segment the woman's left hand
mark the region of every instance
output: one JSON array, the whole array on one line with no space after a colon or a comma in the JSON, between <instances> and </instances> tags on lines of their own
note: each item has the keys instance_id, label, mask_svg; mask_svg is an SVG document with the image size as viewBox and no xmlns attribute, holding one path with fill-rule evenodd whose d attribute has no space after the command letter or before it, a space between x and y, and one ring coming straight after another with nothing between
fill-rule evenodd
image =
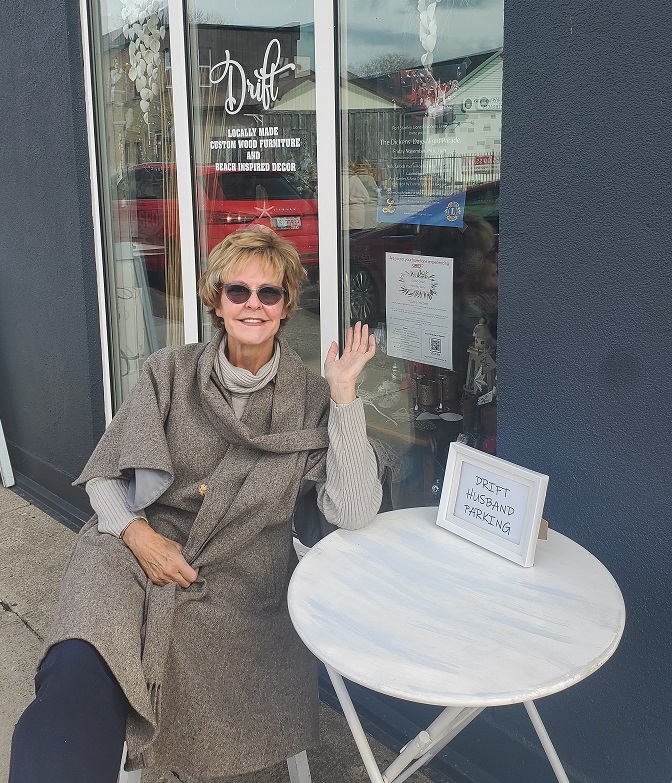
<instances>
[{"instance_id":1,"label":"woman's left hand","mask_svg":"<svg viewBox=\"0 0 672 783\"><path fill-rule=\"evenodd\" d=\"M375 356L376 349L374 336L368 334L368 326L357 322L355 326L347 329L344 351L339 359L337 342L333 342L328 352L325 362L325 378L329 384L332 400L337 403L350 403L356 398L356 382L362 370L369 360Z\"/></svg>"}]
</instances>

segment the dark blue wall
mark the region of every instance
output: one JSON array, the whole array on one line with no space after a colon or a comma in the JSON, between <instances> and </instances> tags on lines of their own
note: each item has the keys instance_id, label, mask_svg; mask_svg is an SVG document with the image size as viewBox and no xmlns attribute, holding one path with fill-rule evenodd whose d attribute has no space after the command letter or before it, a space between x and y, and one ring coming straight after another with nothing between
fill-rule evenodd
<instances>
[{"instance_id":1,"label":"dark blue wall","mask_svg":"<svg viewBox=\"0 0 672 783\"><path fill-rule=\"evenodd\" d=\"M505 4L504 103L498 365L499 417L498 455L551 475L545 513L552 526L583 544L609 567L623 591L628 614L625 636L613 659L594 677L537 705L560 754L579 779L601 783L669 783L672 776L671 613L669 595L672 530L670 519L670 419L672 253L669 223L670 76L669 5L659 0L642 4L626 2L584 3L543 1ZM491 719L538 745L532 731L516 710L493 711ZM530 774L499 758L501 781L554 782L551 770Z\"/></svg>"},{"instance_id":2,"label":"dark blue wall","mask_svg":"<svg viewBox=\"0 0 672 783\"><path fill-rule=\"evenodd\" d=\"M0 412L18 485L58 505L66 515L86 516L86 495L70 487L104 428L100 350L85 117L80 25L76 0L59 3L29 2L2 4L2 45L0 49L0 207Z\"/></svg>"}]
</instances>

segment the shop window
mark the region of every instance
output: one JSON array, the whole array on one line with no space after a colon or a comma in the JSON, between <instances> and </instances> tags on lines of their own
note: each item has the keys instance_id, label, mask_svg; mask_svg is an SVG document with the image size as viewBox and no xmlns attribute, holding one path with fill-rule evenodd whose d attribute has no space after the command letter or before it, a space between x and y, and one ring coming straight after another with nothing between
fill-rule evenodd
<instances>
[{"instance_id":1,"label":"shop window","mask_svg":"<svg viewBox=\"0 0 672 783\"><path fill-rule=\"evenodd\" d=\"M167 88L170 58L167 46L168 9L156 0L140 3L129 0L92 0L90 11L96 99L95 112L96 133L99 144L98 174L103 218L103 252L106 276L114 409L120 405L137 380L145 358L158 348L183 342L183 306L174 152L172 91Z\"/></svg>"},{"instance_id":2,"label":"shop window","mask_svg":"<svg viewBox=\"0 0 672 783\"><path fill-rule=\"evenodd\" d=\"M449 444L456 439L491 453L496 449L496 366L500 155L502 92L503 2L485 4L392 0L382 4L341 0L338 5L340 18L341 110L341 178L344 278L344 322L365 321L377 336L378 356L367 367L358 392L364 400L370 434L383 442L392 468L394 506L402 507L438 503Z\"/></svg>"},{"instance_id":3,"label":"shop window","mask_svg":"<svg viewBox=\"0 0 672 783\"><path fill-rule=\"evenodd\" d=\"M378 357L367 368L358 390L365 403L371 433L386 445L394 471L396 505L420 505L437 501L449 442L457 438L492 452L496 442L496 366L500 152L501 146L502 2L482 6L420 0L417 6L394 0L384 6L339 0L340 132L341 253L328 259L343 271L342 289L331 293L342 305L342 326L363 320L378 336ZM186 70L190 81L196 268L202 269L212 248L233 231L249 225L267 225L295 242L307 273L302 305L285 328L285 334L311 368L320 371L316 107L313 3L299 0L287 8L272 2L228 5L224 16L198 0L189 5ZM145 357L159 347L184 342L184 303L182 289L171 59L167 7L158 0L91 0L100 193L104 223L104 246L115 408L134 385ZM201 338L211 335L207 314L201 313ZM194 335L196 317L189 301L189 332Z\"/></svg>"},{"instance_id":4,"label":"shop window","mask_svg":"<svg viewBox=\"0 0 672 783\"><path fill-rule=\"evenodd\" d=\"M209 252L232 232L249 226L266 225L295 243L307 274L300 307L282 330L309 367L320 372L320 347L318 246L313 10L312 0L299 0L287 6L273 2L228 4L225 13L212 12L208 3L193 3L189 33L191 86L193 110L195 174L199 266L204 268ZM207 339L212 332L208 315L202 314L203 337Z\"/></svg>"}]
</instances>

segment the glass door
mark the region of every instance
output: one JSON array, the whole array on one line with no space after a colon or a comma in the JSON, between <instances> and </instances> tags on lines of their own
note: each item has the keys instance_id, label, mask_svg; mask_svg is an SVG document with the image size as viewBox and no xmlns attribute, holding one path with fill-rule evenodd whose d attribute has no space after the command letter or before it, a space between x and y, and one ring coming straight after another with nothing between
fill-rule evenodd
<instances>
[{"instance_id":1,"label":"glass door","mask_svg":"<svg viewBox=\"0 0 672 783\"><path fill-rule=\"evenodd\" d=\"M286 5L273 2L229 4L225 7L202 0L194 0L189 7L188 70L190 74L194 147L194 177L197 229L198 263L202 269L212 248L234 231L254 225L266 225L295 243L307 274L300 306L283 328L286 337L313 371L320 372L320 353L317 180L313 0L300 0ZM201 318L204 339L209 337L211 329L207 316Z\"/></svg>"},{"instance_id":2,"label":"glass door","mask_svg":"<svg viewBox=\"0 0 672 783\"><path fill-rule=\"evenodd\" d=\"M365 401L370 434L384 443L393 467L393 500L396 507L438 504L449 443L457 440L493 453L496 447L496 364L500 156L501 142L503 1L482 5L468 0L419 0L418 5L399 0L365 3L339 0L339 33L341 133L340 168L342 243L344 250L344 324L362 320L375 330L379 354L367 368L358 393Z\"/></svg>"}]
</instances>

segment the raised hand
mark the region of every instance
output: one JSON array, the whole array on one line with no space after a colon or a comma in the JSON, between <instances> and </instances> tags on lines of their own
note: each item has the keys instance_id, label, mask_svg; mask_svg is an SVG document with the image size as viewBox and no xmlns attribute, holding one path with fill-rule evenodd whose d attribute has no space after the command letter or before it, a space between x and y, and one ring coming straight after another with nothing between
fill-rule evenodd
<instances>
[{"instance_id":1,"label":"raised hand","mask_svg":"<svg viewBox=\"0 0 672 783\"><path fill-rule=\"evenodd\" d=\"M332 400L337 403L350 403L356 398L356 382L361 372L368 361L376 355L375 336L369 334L367 325L357 321L354 327L347 329L343 354L338 358L338 346L336 342L332 342L325 361L325 378L329 384Z\"/></svg>"}]
</instances>

